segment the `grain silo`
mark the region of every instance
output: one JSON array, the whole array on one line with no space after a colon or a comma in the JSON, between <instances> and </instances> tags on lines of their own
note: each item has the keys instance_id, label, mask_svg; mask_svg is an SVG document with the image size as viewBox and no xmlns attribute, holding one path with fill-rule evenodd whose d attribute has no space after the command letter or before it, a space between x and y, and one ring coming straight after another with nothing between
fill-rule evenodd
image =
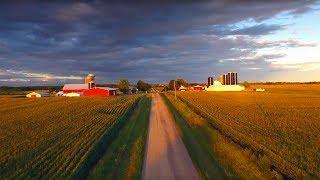
<instances>
[{"instance_id":1,"label":"grain silo","mask_svg":"<svg viewBox=\"0 0 320 180\"><path fill-rule=\"evenodd\" d=\"M234 85L238 84L237 75L237 73L235 72L229 72L228 75L229 80L229 84L227 85Z\"/></svg>"},{"instance_id":2,"label":"grain silo","mask_svg":"<svg viewBox=\"0 0 320 180\"><path fill-rule=\"evenodd\" d=\"M221 84L226 85L227 85L227 75L225 74L221 76L223 76L223 83Z\"/></svg>"},{"instance_id":3,"label":"grain silo","mask_svg":"<svg viewBox=\"0 0 320 180\"><path fill-rule=\"evenodd\" d=\"M226 84L225 83L225 76L224 75L220 75L218 81L221 82L222 85Z\"/></svg>"},{"instance_id":4,"label":"grain silo","mask_svg":"<svg viewBox=\"0 0 320 180\"><path fill-rule=\"evenodd\" d=\"M213 85L213 77L208 77L208 86L207 84L208 87L212 85Z\"/></svg>"},{"instance_id":5,"label":"grain silo","mask_svg":"<svg viewBox=\"0 0 320 180\"><path fill-rule=\"evenodd\" d=\"M94 86L95 88L95 75L91 74L88 74L85 78L85 84L87 84L89 89L93 88Z\"/></svg>"}]
</instances>

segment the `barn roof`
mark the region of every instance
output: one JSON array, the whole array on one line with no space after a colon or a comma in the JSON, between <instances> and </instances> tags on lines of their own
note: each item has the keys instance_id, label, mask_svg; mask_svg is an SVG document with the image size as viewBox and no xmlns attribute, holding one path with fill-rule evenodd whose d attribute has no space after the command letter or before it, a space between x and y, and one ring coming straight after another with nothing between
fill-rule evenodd
<instances>
[{"instance_id":1,"label":"barn roof","mask_svg":"<svg viewBox=\"0 0 320 180\"><path fill-rule=\"evenodd\" d=\"M63 90L76 90L85 89L89 89L88 85L86 84L65 84L63 88Z\"/></svg>"}]
</instances>

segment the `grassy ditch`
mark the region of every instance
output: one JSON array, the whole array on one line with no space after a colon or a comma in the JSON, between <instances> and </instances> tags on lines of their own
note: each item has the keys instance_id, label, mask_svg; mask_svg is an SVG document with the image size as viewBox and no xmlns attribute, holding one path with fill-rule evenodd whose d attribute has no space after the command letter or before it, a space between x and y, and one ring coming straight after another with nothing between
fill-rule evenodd
<instances>
[{"instance_id":1,"label":"grassy ditch","mask_svg":"<svg viewBox=\"0 0 320 180\"><path fill-rule=\"evenodd\" d=\"M148 123L151 103L150 98L145 97L141 99L133 113L126 124L122 129L103 155L96 165L89 173L88 179L141 179L141 175L143 163L144 156L145 144L147 136Z\"/></svg>"},{"instance_id":2,"label":"grassy ditch","mask_svg":"<svg viewBox=\"0 0 320 180\"><path fill-rule=\"evenodd\" d=\"M263 172L256 164L256 159L252 158L250 152L243 149L229 140L208 124L207 121L195 113L184 103L170 94L161 94L180 128L183 135L183 140L193 161L198 168L200 172L205 179L222 179L244 178L245 179L265 179L271 175Z\"/></svg>"}]
</instances>

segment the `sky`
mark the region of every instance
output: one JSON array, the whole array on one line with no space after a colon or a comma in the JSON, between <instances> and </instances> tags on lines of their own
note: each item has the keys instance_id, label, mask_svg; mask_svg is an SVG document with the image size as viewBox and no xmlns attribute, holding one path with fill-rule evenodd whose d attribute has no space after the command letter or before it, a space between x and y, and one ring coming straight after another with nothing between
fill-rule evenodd
<instances>
[{"instance_id":1,"label":"sky","mask_svg":"<svg viewBox=\"0 0 320 180\"><path fill-rule=\"evenodd\" d=\"M75 2L57 1L51 2L41 1L5 1L0 4L0 86L59 85L67 83L81 83L85 75L91 73L96 75L97 83L115 83L120 79L128 79L132 84L141 79L151 83L167 83L170 79L183 78L191 82L205 82L208 76L217 77L221 74L231 71L238 71L239 81L320 81L320 1L312 0L263 0L259 1L249 0L205 0L196 2L172 0L156 1L80 1Z\"/></svg>"}]
</instances>

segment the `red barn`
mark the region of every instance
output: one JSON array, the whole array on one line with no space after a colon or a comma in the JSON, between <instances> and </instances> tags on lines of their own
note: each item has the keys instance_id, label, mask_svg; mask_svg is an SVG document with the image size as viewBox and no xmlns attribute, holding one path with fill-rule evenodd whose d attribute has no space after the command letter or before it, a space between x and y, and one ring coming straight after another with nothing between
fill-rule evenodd
<instances>
[{"instance_id":1,"label":"red barn","mask_svg":"<svg viewBox=\"0 0 320 180\"><path fill-rule=\"evenodd\" d=\"M115 96L116 94L116 89L105 87L97 87L95 88L94 88L84 91L83 95L86 96Z\"/></svg>"},{"instance_id":2,"label":"red barn","mask_svg":"<svg viewBox=\"0 0 320 180\"><path fill-rule=\"evenodd\" d=\"M97 87L89 88L89 85L87 84L65 84L63 88L63 94L72 93L78 93L84 96L116 96L116 89L107 87Z\"/></svg>"}]
</instances>

